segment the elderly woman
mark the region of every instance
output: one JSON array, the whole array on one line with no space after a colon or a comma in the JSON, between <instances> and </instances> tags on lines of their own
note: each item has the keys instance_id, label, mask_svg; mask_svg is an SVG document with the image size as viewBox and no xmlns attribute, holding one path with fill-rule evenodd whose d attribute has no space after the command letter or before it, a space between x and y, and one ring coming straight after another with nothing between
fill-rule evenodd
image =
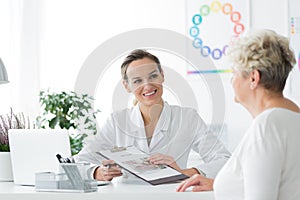
<instances>
[{"instance_id":1,"label":"elderly woman","mask_svg":"<svg viewBox=\"0 0 300 200\"><path fill-rule=\"evenodd\" d=\"M177 191L185 191L189 186L194 186L193 191L214 190L215 198L233 200L241 199L266 200L277 199L279 200L300 199L300 159L299 155L300 139L300 109L295 103L283 96L283 91L287 78L295 63L294 53L289 47L289 40L269 30L261 30L240 39L237 43L232 46L229 52L229 56L233 63L233 71L232 84L235 94L235 101L241 104L250 112L254 119L252 124L229 160L220 171L215 180L195 175L181 184Z\"/></svg>"}]
</instances>

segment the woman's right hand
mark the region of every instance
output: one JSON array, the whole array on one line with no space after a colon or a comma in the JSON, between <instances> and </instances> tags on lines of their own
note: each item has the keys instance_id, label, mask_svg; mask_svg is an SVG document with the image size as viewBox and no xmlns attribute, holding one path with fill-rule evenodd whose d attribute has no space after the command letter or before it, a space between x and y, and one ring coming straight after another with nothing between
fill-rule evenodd
<instances>
[{"instance_id":1,"label":"woman's right hand","mask_svg":"<svg viewBox=\"0 0 300 200\"><path fill-rule=\"evenodd\" d=\"M96 180L107 181L111 181L114 177L118 177L122 175L121 169L118 165L117 166L113 160L103 160L102 163L102 165L97 168L96 169L94 173L94 177Z\"/></svg>"}]
</instances>

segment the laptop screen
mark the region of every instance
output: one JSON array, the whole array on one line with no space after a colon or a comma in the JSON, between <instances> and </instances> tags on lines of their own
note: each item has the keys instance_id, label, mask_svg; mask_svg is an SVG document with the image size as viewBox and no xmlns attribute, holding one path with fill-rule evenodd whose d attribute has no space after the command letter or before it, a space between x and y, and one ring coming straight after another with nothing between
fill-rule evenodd
<instances>
[{"instance_id":1,"label":"laptop screen","mask_svg":"<svg viewBox=\"0 0 300 200\"><path fill-rule=\"evenodd\" d=\"M58 172L59 167L59 163L56 157L56 154L59 154L64 157L68 157L71 156L71 153L69 135L67 130L47 129L9 129L9 140L11 159L12 168L14 183L20 185L35 185L35 173L40 172Z\"/></svg>"}]
</instances>

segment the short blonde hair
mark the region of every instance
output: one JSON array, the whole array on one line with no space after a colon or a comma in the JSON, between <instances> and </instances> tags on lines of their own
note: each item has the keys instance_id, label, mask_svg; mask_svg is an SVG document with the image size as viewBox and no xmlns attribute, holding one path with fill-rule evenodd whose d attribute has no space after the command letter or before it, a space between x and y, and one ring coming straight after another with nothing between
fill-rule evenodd
<instances>
[{"instance_id":1,"label":"short blonde hair","mask_svg":"<svg viewBox=\"0 0 300 200\"><path fill-rule=\"evenodd\" d=\"M245 72L245 76L249 75L250 72L255 69L259 71L260 75L260 80L259 85L264 87L266 89L275 92L282 92L285 86L286 80L289 74L296 62L294 52L290 49L289 44L289 39L285 37L278 34L271 30L259 30L239 39L230 46L228 50L228 56L230 60L235 64L234 68L241 71Z\"/></svg>"}]
</instances>

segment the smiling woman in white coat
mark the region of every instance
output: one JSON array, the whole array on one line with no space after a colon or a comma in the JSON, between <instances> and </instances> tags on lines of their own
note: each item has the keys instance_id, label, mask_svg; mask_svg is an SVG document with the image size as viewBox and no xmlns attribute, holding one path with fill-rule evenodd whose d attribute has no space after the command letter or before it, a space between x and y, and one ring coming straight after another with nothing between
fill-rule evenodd
<instances>
[{"instance_id":1,"label":"smiling woman in white coat","mask_svg":"<svg viewBox=\"0 0 300 200\"><path fill-rule=\"evenodd\" d=\"M110 167L105 167L109 164L114 164L113 160L104 160L95 152L112 149L114 146L123 147L134 146L149 155L149 162L155 164L165 164L170 166L188 176L195 174L199 174L209 177L215 177L218 172L228 159L230 154L223 145L208 129L206 125L199 115L194 109L171 105L162 99L164 77L164 73L158 58L144 50L138 49L131 52L125 59L121 67L121 72L124 88L135 96L137 102L134 107L114 112L110 116L96 135L94 140L85 146L79 154L75 156L75 161L82 161L91 163L95 166L91 169L91 175L98 180L111 180L115 177L122 176L122 171L118 166ZM187 163L189 154L192 149L200 155L199 165L187 169Z\"/></svg>"}]
</instances>

